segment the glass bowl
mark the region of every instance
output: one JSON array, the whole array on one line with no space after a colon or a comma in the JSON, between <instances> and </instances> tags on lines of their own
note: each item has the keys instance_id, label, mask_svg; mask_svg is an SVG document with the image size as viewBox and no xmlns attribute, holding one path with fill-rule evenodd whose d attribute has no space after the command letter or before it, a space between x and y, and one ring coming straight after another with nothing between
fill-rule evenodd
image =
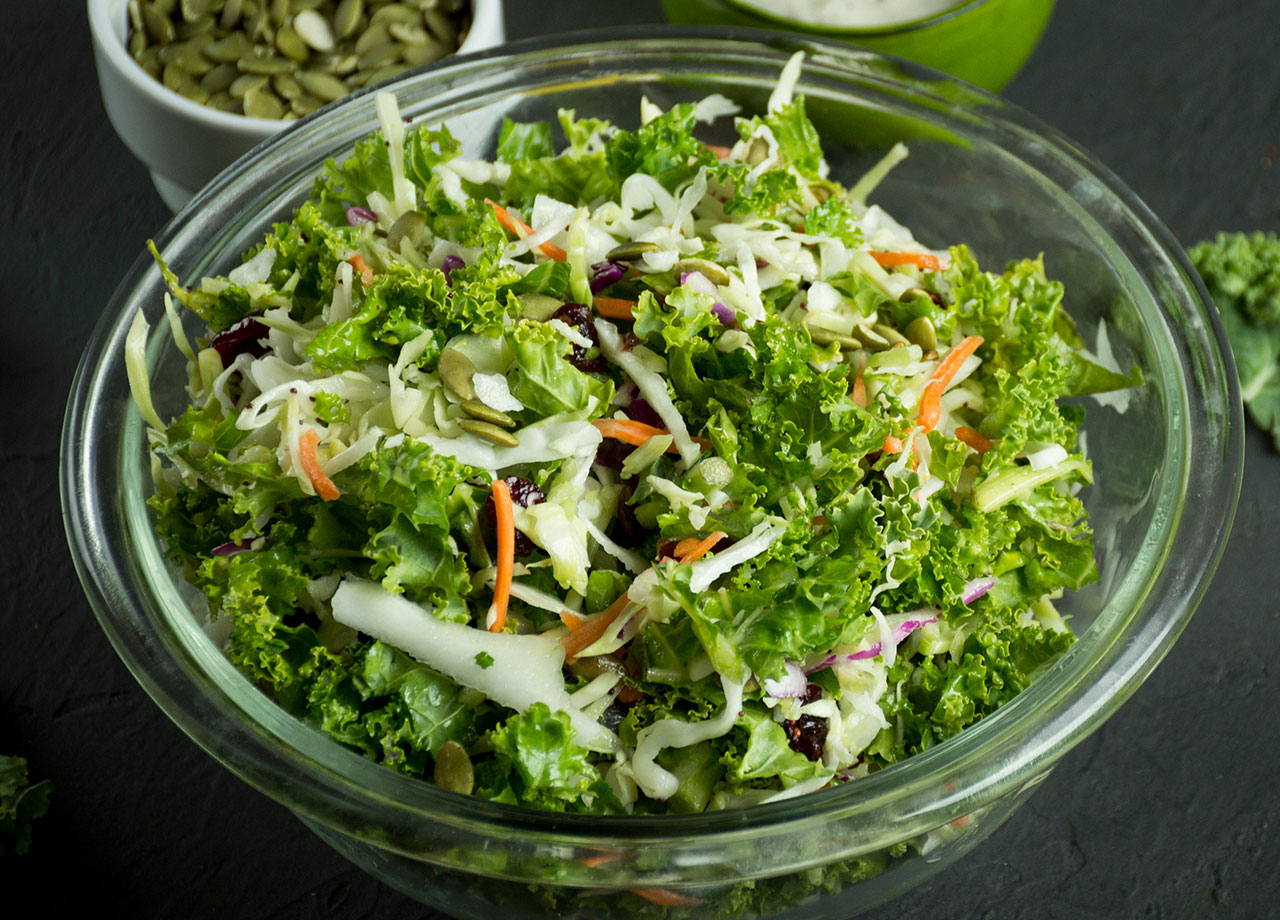
<instances>
[{"instance_id":1,"label":"glass bowl","mask_svg":"<svg viewBox=\"0 0 1280 920\"><path fill-rule=\"evenodd\" d=\"M398 889L457 917L574 918L613 916L845 918L902 893L966 852L1007 818L1064 754L1113 713L1168 651L1203 594L1224 546L1237 499L1243 450L1240 401L1222 330L1181 249L1150 212L1099 163L1013 106L916 65L842 45L779 34L651 29L621 40L606 32L528 42L411 75L394 86L405 113L420 123L446 122L471 155L491 154L503 118L550 118L562 106L635 127L641 95L663 106L724 92L749 112L762 111L784 63L797 48L809 52L798 87L826 144L833 174L851 181L898 139L912 150L873 197L932 247L964 239L988 268L1043 251L1050 275L1065 281L1069 308L1088 342L1104 317L1121 366L1140 365L1147 380L1124 412L1092 406L1086 429L1097 482L1084 493L1096 530L1102 582L1063 600L1080 640L1029 689L983 722L907 761L837 788L749 809L670 817L601 817L544 813L460 796L381 767L289 717L234 669L197 622L202 600L167 563L144 502L151 489L143 423L131 401L124 366L124 337L137 310L153 324L147 353L158 409L163 416L184 406L185 368L164 327L161 275L144 253L118 288L84 354L68 405L62 447L62 491L69 542L89 600L118 653L165 712L228 769L289 808L341 853ZM377 125L372 98L363 93L269 140L204 189L155 239L171 266L186 281L231 269L242 252L303 198L324 158L342 154ZM707 139L723 143L733 130L723 123Z\"/></svg>"},{"instance_id":2,"label":"glass bowl","mask_svg":"<svg viewBox=\"0 0 1280 920\"><path fill-rule=\"evenodd\" d=\"M843 41L922 63L994 92L1003 88L1021 69L1047 26L1055 0L954 0L947 9L915 19L884 25L855 27L814 22L810 19L796 19L762 9L757 0L662 0L667 20L678 25L715 25L788 30L816 37Z\"/></svg>"}]
</instances>

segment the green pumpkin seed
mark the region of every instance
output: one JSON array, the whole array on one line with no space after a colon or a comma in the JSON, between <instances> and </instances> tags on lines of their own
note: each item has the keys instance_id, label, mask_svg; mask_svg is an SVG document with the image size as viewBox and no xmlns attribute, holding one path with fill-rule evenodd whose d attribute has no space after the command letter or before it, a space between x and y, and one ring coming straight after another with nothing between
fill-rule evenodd
<instances>
[{"instance_id":1,"label":"green pumpkin seed","mask_svg":"<svg viewBox=\"0 0 1280 920\"><path fill-rule=\"evenodd\" d=\"M493 408L478 400L468 400L461 403L462 410L471 418L507 429L514 428L517 422L509 415Z\"/></svg>"},{"instance_id":2,"label":"green pumpkin seed","mask_svg":"<svg viewBox=\"0 0 1280 920\"><path fill-rule=\"evenodd\" d=\"M862 343L857 339L851 336L845 335L821 327L805 325L813 342L823 346L835 343L843 350L850 350L862 347Z\"/></svg>"},{"instance_id":3,"label":"green pumpkin seed","mask_svg":"<svg viewBox=\"0 0 1280 920\"><path fill-rule=\"evenodd\" d=\"M303 93L303 89L294 76L288 73L273 75L271 82L274 92L282 98L288 100L298 99Z\"/></svg>"},{"instance_id":4,"label":"green pumpkin seed","mask_svg":"<svg viewBox=\"0 0 1280 920\"><path fill-rule=\"evenodd\" d=\"M890 347L891 343L886 339L870 328L865 326L855 326L853 329L853 336L857 338L868 350L875 352L886 350Z\"/></svg>"},{"instance_id":5,"label":"green pumpkin seed","mask_svg":"<svg viewBox=\"0 0 1280 920\"><path fill-rule=\"evenodd\" d=\"M407 239L413 247L418 245L428 228L426 216L417 210L411 210L406 212L397 219L388 230L386 245L394 252L400 252L402 240Z\"/></svg>"},{"instance_id":6,"label":"green pumpkin seed","mask_svg":"<svg viewBox=\"0 0 1280 920\"><path fill-rule=\"evenodd\" d=\"M173 43L161 49L160 60L166 64L172 63L193 76L202 76L214 68L214 63L204 56L195 48L189 44L183 43Z\"/></svg>"},{"instance_id":7,"label":"green pumpkin seed","mask_svg":"<svg viewBox=\"0 0 1280 920\"><path fill-rule=\"evenodd\" d=\"M180 83L190 79L177 63L163 64L162 77L162 82L168 89L176 91Z\"/></svg>"},{"instance_id":8,"label":"green pumpkin seed","mask_svg":"<svg viewBox=\"0 0 1280 920\"><path fill-rule=\"evenodd\" d=\"M271 21L278 27L284 24L290 13L289 4L289 0L271 0L268 10Z\"/></svg>"},{"instance_id":9,"label":"green pumpkin seed","mask_svg":"<svg viewBox=\"0 0 1280 920\"><path fill-rule=\"evenodd\" d=\"M522 309L522 315L528 319L541 322L547 320L564 305L562 301L544 294L536 293L525 293L517 296Z\"/></svg>"},{"instance_id":10,"label":"green pumpkin seed","mask_svg":"<svg viewBox=\"0 0 1280 920\"><path fill-rule=\"evenodd\" d=\"M361 70L375 70L395 63L401 60L402 48L399 44L389 40L385 44L376 45L359 56L358 65Z\"/></svg>"},{"instance_id":11,"label":"green pumpkin seed","mask_svg":"<svg viewBox=\"0 0 1280 920\"><path fill-rule=\"evenodd\" d=\"M209 93L205 91L189 77L187 77L177 85L176 91L185 98L200 105L205 105L209 98Z\"/></svg>"},{"instance_id":12,"label":"green pumpkin seed","mask_svg":"<svg viewBox=\"0 0 1280 920\"><path fill-rule=\"evenodd\" d=\"M907 338L913 343L919 345L925 352L937 348L937 337L935 327L928 317L921 316L911 321L904 330Z\"/></svg>"},{"instance_id":13,"label":"green pumpkin seed","mask_svg":"<svg viewBox=\"0 0 1280 920\"><path fill-rule=\"evenodd\" d=\"M364 12L363 0L341 0L334 15L334 33L338 39L345 39L355 34Z\"/></svg>"},{"instance_id":14,"label":"green pumpkin seed","mask_svg":"<svg viewBox=\"0 0 1280 920\"><path fill-rule=\"evenodd\" d=\"M401 64L395 64L365 72L365 86L372 86L395 78L408 71L407 65Z\"/></svg>"},{"instance_id":15,"label":"green pumpkin seed","mask_svg":"<svg viewBox=\"0 0 1280 920\"><path fill-rule=\"evenodd\" d=\"M242 13L243 5L241 0L226 0L223 6L219 19L219 26L225 30L231 30L239 21Z\"/></svg>"},{"instance_id":16,"label":"green pumpkin seed","mask_svg":"<svg viewBox=\"0 0 1280 920\"><path fill-rule=\"evenodd\" d=\"M275 120L280 118L285 112L285 108L281 100L264 86L251 90L244 95L243 102L245 114L250 117Z\"/></svg>"},{"instance_id":17,"label":"green pumpkin seed","mask_svg":"<svg viewBox=\"0 0 1280 920\"><path fill-rule=\"evenodd\" d=\"M422 11L422 17L430 31L441 41L451 47L457 47L458 41L458 34L457 25L446 14L434 9Z\"/></svg>"},{"instance_id":18,"label":"green pumpkin seed","mask_svg":"<svg viewBox=\"0 0 1280 920\"><path fill-rule=\"evenodd\" d=\"M302 71L296 74L297 81L305 91L327 102L335 101L348 93L347 87L334 76L320 72Z\"/></svg>"},{"instance_id":19,"label":"green pumpkin seed","mask_svg":"<svg viewBox=\"0 0 1280 920\"><path fill-rule=\"evenodd\" d=\"M474 769L470 758L463 746L456 741L450 740L442 744L436 755L433 778L436 785L447 790L469 796L474 789Z\"/></svg>"},{"instance_id":20,"label":"green pumpkin seed","mask_svg":"<svg viewBox=\"0 0 1280 920\"><path fill-rule=\"evenodd\" d=\"M180 5L182 18L187 22L192 22L211 13L216 5L215 0L181 0Z\"/></svg>"},{"instance_id":21,"label":"green pumpkin seed","mask_svg":"<svg viewBox=\"0 0 1280 920\"><path fill-rule=\"evenodd\" d=\"M618 245L605 254L605 260L620 262L632 262L639 261L647 253L659 251L662 247L655 243L647 241L632 241Z\"/></svg>"},{"instance_id":22,"label":"green pumpkin seed","mask_svg":"<svg viewBox=\"0 0 1280 920\"><path fill-rule=\"evenodd\" d=\"M890 347L902 345L910 344L909 340L893 326L882 323L875 323L872 328L882 337L890 343Z\"/></svg>"},{"instance_id":23,"label":"green pumpkin seed","mask_svg":"<svg viewBox=\"0 0 1280 920\"><path fill-rule=\"evenodd\" d=\"M310 50L307 44L292 26L286 25L278 30L275 37L275 45L279 52L287 58L298 63L305 62L309 56Z\"/></svg>"},{"instance_id":24,"label":"green pumpkin seed","mask_svg":"<svg viewBox=\"0 0 1280 920\"><path fill-rule=\"evenodd\" d=\"M269 49L255 47L254 51L240 58L237 62L239 69L246 73L270 76L279 73L286 72L292 70L292 65L288 59L274 55Z\"/></svg>"},{"instance_id":25,"label":"green pumpkin seed","mask_svg":"<svg viewBox=\"0 0 1280 920\"><path fill-rule=\"evenodd\" d=\"M355 55L329 54L317 58L313 63L313 68L338 76L344 76L354 73L358 68L358 59Z\"/></svg>"},{"instance_id":26,"label":"green pumpkin seed","mask_svg":"<svg viewBox=\"0 0 1280 920\"><path fill-rule=\"evenodd\" d=\"M698 258L685 258L675 262L672 270L678 275L690 272L699 272L715 285L729 285L731 278L727 271L721 266L709 260Z\"/></svg>"},{"instance_id":27,"label":"green pumpkin seed","mask_svg":"<svg viewBox=\"0 0 1280 920\"><path fill-rule=\"evenodd\" d=\"M433 40L422 26L415 24L397 23L388 24L388 33L394 40L407 45L423 45Z\"/></svg>"},{"instance_id":28,"label":"green pumpkin seed","mask_svg":"<svg viewBox=\"0 0 1280 920\"><path fill-rule=\"evenodd\" d=\"M304 116L319 109L325 105L323 101L305 92L295 98L290 100L290 109L295 115Z\"/></svg>"},{"instance_id":29,"label":"green pumpkin seed","mask_svg":"<svg viewBox=\"0 0 1280 920\"><path fill-rule=\"evenodd\" d=\"M472 418L459 418L456 423L464 431L500 446L518 447L520 442L517 437L506 430L491 423Z\"/></svg>"},{"instance_id":30,"label":"green pumpkin seed","mask_svg":"<svg viewBox=\"0 0 1280 920\"><path fill-rule=\"evenodd\" d=\"M443 383L462 400L474 400L476 396L473 379L477 371L472 361L463 353L455 349L445 347L438 358L437 370Z\"/></svg>"},{"instance_id":31,"label":"green pumpkin seed","mask_svg":"<svg viewBox=\"0 0 1280 920\"><path fill-rule=\"evenodd\" d=\"M209 70L200 80L201 88L212 95L227 91L240 74L234 64L226 63L221 63Z\"/></svg>"},{"instance_id":32,"label":"green pumpkin seed","mask_svg":"<svg viewBox=\"0 0 1280 920\"><path fill-rule=\"evenodd\" d=\"M332 52L335 47L334 35L328 21L315 10L307 10L297 14L293 21L293 28L306 44L315 50L321 52Z\"/></svg>"},{"instance_id":33,"label":"green pumpkin seed","mask_svg":"<svg viewBox=\"0 0 1280 920\"><path fill-rule=\"evenodd\" d=\"M422 22L423 17L420 12L407 4L399 3L390 3L370 13L370 25L399 23L404 24L418 24Z\"/></svg>"},{"instance_id":34,"label":"green pumpkin seed","mask_svg":"<svg viewBox=\"0 0 1280 920\"><path fill-rule=\"evenodd\" d=\"M233 63L252 51L253 44L243 32L234 32L206 44L202 51L207 57L216 62Z\"/></svg>"},{"instance_id":35,"label":"green pumpkin seed","mask_svg":"<svg viewBox=\"0 0 1280 920\"><path fill-rule=\"evenodd\" d=\"M231 96L242 100L248 92L258 90L265 86L268 81L268 77L264 75L250 74L243 74L232 82L228 89Z\"/></svg>"},{"instance_id":36,"label":"green pumpkin seed","mask_svg":"<svg viewBox=\"0 0 1280 920\"><path fill-rule=\"evenodd\" d=\"M154 42L167 45L175 39L175 30L171 19L165 14L159 11L154 3L143 3L140 7L140 14L146 32Z\"/></svg>"},{"instance_id":37,"label":"green pumpkin seed","mask_svg":"<svg viewBox=\"0 0 1280 920\"><path fill-rule=\"evenodd\" d=\"M435 40L430 40L424 44L406 45L403 51L403 59L405 64L411 68L421 67L439 60L449 54L451 50Z\"/></svg>"},{"instance_id":38,"label":"green pumpkin seed","mask_svg":"<svg viewBox=\"0 0 1280 920\"><path fill-rule=\"evenodd\" d=\"M178 23L175 27L175 37L181 41L188 41L202 35L214 35L216 26L216 19L211 15L206 15L189 22L185 21Z\"/></svg>"},{"instance_id":39,"label":"green pumpkin seed","mask_svg":"<svg viewBox=\"0 0 1280 920\"><path fill-rule=\"evenodd\" d=\"M146 35L140 31L131 31L129 37L127 46L130 54L136 61L141 54L148 46Z\"/></svg>"},{"instance_id":40,"label":"green pumpkin seed","mask_svg":"<svg viewBox=\"0 0 1280 920\"><path fill-rule=\"evenodd\" d=\"M357 39L352 50L359 56L372 48L387 43L391 41L386 25L380 23L369 27Z\"/></svg>"}]
</instances>

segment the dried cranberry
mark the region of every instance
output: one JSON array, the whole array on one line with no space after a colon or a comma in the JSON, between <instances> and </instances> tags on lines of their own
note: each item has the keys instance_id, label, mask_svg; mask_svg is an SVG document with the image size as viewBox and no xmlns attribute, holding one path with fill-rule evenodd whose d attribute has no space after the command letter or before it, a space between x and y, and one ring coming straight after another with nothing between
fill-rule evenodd
<instances>
[{"instance_id":1,"label":"dried cranberry","mask_svg":"<svg viewBox=\"0 0 1280 920\"><path fill-rule=\"evenodd\" d=\"M806 690L802 700L802 705L807 705L817 701L821 698L822 692L821 687L816 684L811 683L806 686Z\"/></svg>"},{"instance_id":2,"label":"dried cranberry","mask_svg":"<svg viewBox=\"0 0 1280 920\"><path fill-rule=\"evenodd\" d=\"M636 397L625 409L626 414L633 420L659 428L665 428L666 423L643 397Z\"/></svg>"},{"instance_id":3,"label":"dried cranberry","mask_svg":"<svg viewBox=\"0 0 1280 920\"><path fill-rule=\"evenodd\" d=\"M574 343L570 354L567 359L573 366L585 372L594 373L603 373L605 369L604 359L599 353L599 345L598 336L591 318L591 310L582 304L568 303L559 308L549 319L559 320L572 327L591 342L590 348ZM593 357L589 356L592 350L598 353Z\"/></svg>"},{"instance_id":4,"label":"dried cranberry","mask_svg":"<svg viewBox=\"0 0 1280 920\"><path fill-rule=\"evenodd\" d=\"M828 731L828 720L803 713L797 720L783 721L782 726L787 737L790 748L811 761L821 760L823 748Z\"/></svg>"},{"instance_id":5,"label":"dried cranberry","mask_svg":"<svg viewBox=\"0 0 1280 920\"><path fill-rule=\"evenodd\" d=\"M597 450L594 462L610 469L621 470L625 459L637 448L616 439L606 438L601 443Z\"/></svg>"},{"instance_id":6,"label":"dried cranberry","mask_svg":"<svg viewBox=\"0 0 1280 920\"><path fill-rule=\"evenodd\" d=\"M269 335L269 328L252 316L240 320L214 335L209 343L218 353L225 368L240 354L247 353L256 358L266 354L271 350L260 341Z\"/></svg>"},{"instance_id":7,"label":"dried cranberry","mask_svg":"<svg viewBox=\"0 0 1280 920\"><path fill-rule=\"evenodd\" d=\"M526 508L531 505L545 502L546 498L543 492L529 479L517 476L510 476L505 479L510 491L513 503ZM532 541L518 529L515 529L514 553L517 557L531 554L536 548ZM496 511L491 492L486 499L484 511L491 532L496 532Z\"/></svg>"}]
</instances>

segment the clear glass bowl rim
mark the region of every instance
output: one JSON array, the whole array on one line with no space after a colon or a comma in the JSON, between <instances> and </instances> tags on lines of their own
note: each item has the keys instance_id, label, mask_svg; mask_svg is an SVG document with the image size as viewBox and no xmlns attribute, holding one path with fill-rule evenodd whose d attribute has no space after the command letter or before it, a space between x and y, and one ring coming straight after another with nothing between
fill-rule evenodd
<instances>
[{"instance_id":1,"label":"clear glass bowl rim","mask_svg":"<svg viewBox=\"0 0 1280 920\"><path fill-rule=\"evenodd\" d=\"M1105 643L1078 655L1085 642L1003 710L936 748L846 786L751 809L694 815L605 817L555 814L461 797L374 764L286 716L238 674L196 673L197 663L128 571L135 548L112 542L115 506L95 478L110 474L120 458L103 452L105 425L132 425L139 447L141 423L127 399L121 358L131 298L155 270L143 253L114 294L85 351L72 388L64 423L60 476L65 523L75 564L95 613L122 659L163 710L215 758L259 789L305 815L345 816L348 833L363 823L411 837L424 820L454 834L521 839L558 847L663 846L694 860L745 834L762 845L851 817L881 830L868 847L921 834L1038 780L1062 755L1098 726L1137 688L1171 646L1199 602L1222 553L1238 497L1243 456L1242 417L1234 369L1221 324L1185 255L1168 230L1114 175L1074 144L1013 105L920 65L832 41L757 30L634 28L624 40L605 29L527 40L425 69L395 82L397 88L447 89L525 69L607 57L618 71L666 50L698 55L708 72L719 56L754 55L780 66L795 49L821 53L828 69L848 66L850 87L953 116L956 133L979 130L978 121L1005 143L1025 143L1039 158L1094 180L1164 274L1179 280L1165 311L1181 366L1188 437L1172 488L1180 497L1161 534L1167 557L1180 560L1153 573L1140 610L1126 612ZM231 215L234 203L270 185L273 159L368 120L368 91L339 102L265 141L209 185L155 239L162 252L206 209ZM874 75L865 66L879 61L937 88L954 87L962 98L988 100L979 113L921 85ZM1181 508L1194 495L1196 526L1182 526Z\"/></svg>"},{"instance_id":2,"label":"clear glass bowl rim","mask_svg":"<svg viewBox=\"0 0 1280 920\"><path fill-rule=\"evenodd\" d=\"M911 19L874 26L856 26L828 25L791 17L756 5L755 0L724 0L732 7L765 20L776 27L806 32L828 38L881 38L921 31L967 14L987 4L992 0L954 0L952 5L936 12Z\"/></svg>"}]
</instances>

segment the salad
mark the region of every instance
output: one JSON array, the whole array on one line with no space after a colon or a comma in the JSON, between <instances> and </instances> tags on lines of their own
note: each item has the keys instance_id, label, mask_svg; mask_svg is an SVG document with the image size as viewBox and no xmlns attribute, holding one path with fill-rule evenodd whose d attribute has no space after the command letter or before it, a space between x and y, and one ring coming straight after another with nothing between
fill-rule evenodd
<instances>
[{"instance_id":1,"label":"salad","mask_svg":"<svg viewBox=\"0 0 1280 920\"><path fill-rule=\"evenodd\" d=\"M157 491L149 501L167 550L209 600L209 631L238 668L288 711L352 750L457 792L534 808L597 813L697 812L772 801L851 781L941 742L1010 700L1073 642L1054 600L1098 577L1080 489L1093 475L1078 442L1084 412L1060 398L1127 388L1139 380L1089 356L1039 258L987 273L963 245L931 250L867 198L907 150L900 145L849 188L833 179L796 85L801 56L788 63L763 115L736 117L737 142L725 149L699 140L705 124L738 113L721 95L663 110L645 101L635 130L562 110L558 151L552 124L505 122L492 162L468 158L446 127L407 126L390 94L376 97L381 130L323 169L308 200L228 273L188 288L164 266L168 324L189 365L190 407L167 422L154 410L145 368L146 322L138 316L126 344L134 397L148 423ZM179 306L198 313L208 331L194 342L183 332Z\"/></svg>"}]
</instances>

